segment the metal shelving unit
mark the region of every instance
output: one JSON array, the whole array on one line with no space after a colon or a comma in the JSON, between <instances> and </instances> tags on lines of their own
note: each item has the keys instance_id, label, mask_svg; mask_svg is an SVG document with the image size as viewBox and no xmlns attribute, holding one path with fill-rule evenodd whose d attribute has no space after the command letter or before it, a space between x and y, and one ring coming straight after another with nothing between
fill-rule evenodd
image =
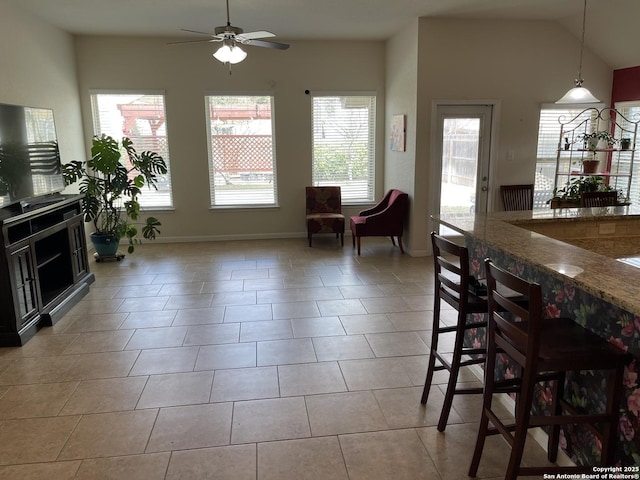
<instances>
[{"instance_id":1,"label":"metal shelving unit","mask_svg":"<svg viewBox=\"0 0 640 480\"><path fill-rule=\"evenodd\" d=\"M631 182L633 177L636 148L636 140L640 118L629 119L617 110L610 108L587 108L577 115L570 118L563 116L559 117L558 121L561 127L557 153L554 188L560 188L574 179L589 176L601 176L605 178L608 185L623 192L628 200L630 196ZM609 132L618 142L611 147L601 140L593 149L582 139L585 134L602 131ZM583 161L593 159L599 160L599 168L594 172L584 172ZM628 146L622 144L621 139L628 139Z\"/></svg>"}]
</instances>

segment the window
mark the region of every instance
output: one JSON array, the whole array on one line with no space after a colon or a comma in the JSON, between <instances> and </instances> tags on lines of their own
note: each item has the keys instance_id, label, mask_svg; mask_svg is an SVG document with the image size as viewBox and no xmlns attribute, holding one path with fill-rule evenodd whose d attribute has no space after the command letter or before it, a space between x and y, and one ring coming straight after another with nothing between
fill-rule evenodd
<instances>
[{"instance_id":1,"label":"window","mask_svg":"<svg viewBox=\"0 0 640 480\"><path fill-rule=\"evenodd\" d=\"M587 108L602 108L603 104L588 105L566 105L544 104L540 113L534 191L534 208L549 208L547 201L551 198L555 179L556 163L559 145L561 128L559 120L561 118L566 122L581 114ZM593 109L582 114L588 116L593 115ZM584 117L580 117L577 123L581 122Z\"/></svg>"},{"instance_id":2,"label":"window","mask_svg":"<svg viewBox=\"0 0 640 480\"><path fill-rule=\"evenodd\" d=\"M375 140L376 96L350 96L314 96L312 106L313 150L312 173L312 182L314 186L331 185L341 185L342 199L343 203L359 203L374 201Z\"/></svg>"},{"instance_id":3,"label":"window","mask_svg":"<svg viewBox=\"0 0 640 480\"><path fill-rule=\"evenodd\" d=\"M620 112L621 116L616 121L625 132L620 134L620 129L614 133L614 137L620 139L624 137L633 139L634 135L630 132L636 133L636 124L632 123L640 121L640 101L633 102L620 102L616 103L615 108ZM640 201L640 162L638 158L634 158L632 174L629 193L629 201L633 204L637 205ZM629 171L630 156L621 156L620 171ZM634 149L634 144L630 146ZM637 150L634 155L637 155Z\"/></svg>"},{"instance_id":4,"label":"window","mask_svg":"<svg viewBox=\"0 0 640 480\"><path fill-rule=\"evenodd\" d=\"M138 93L125 94L119 93L95 93L91 95L94 130L95 135L106 134L119 141L125 136L131 139L135 148L139 152L147 150L157 152L165 160L168 170L167 174L158 176L157 189L148 189L144 188L138 200L143 208L164 208L173 206L172 197L169 154L165 118L164 95L160 94Z\"/></svg>"},{"instance_id":5,"label":"window","mask_svg":"<svg viewBox=\"0 0 640 480\"><path fill-rule=\"evenodd\" d=\"M273 206L277 204L273 136L273 96L206 96L209 143L209 169L211 206Z\"/></svg>"}]
</instances>

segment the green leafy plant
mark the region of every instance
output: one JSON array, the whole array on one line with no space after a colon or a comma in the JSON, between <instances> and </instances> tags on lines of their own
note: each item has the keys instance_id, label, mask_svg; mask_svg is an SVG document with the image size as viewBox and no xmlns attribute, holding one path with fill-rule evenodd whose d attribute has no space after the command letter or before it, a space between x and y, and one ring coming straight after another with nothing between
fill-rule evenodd
<instances>
[{"instance_id":1,"label":"green leafy plant","mask_svg":"<svg viewBox=\"0 0 640 480\"><path fill-rule=\"evenodd\" d=\"M624 194L621 190L617 190L607 184L606 179L602 176L592 175L594 176L581 176L573 179L568 182L562 187L553 189L553 197L546 202L549 203L553 200L575 200L577 203L583 193L592 192L596 192L617 191L619 200L624 200Z\"/></svg>"},{"instance_id":2,"label":"green leafy plant","mask_svg":"<svg viewBox=\"0 0 640 480\"><path fill-rule=\"evenodd\" d=\"M80 193L84 195L82 208L85 222L92 222L97 235L113 235L117 241L126 236L129 242L128 252L133 254L134 244L139 243L137 223L141 221L140 216L141 208L138 198L144 186L157 189L158 175L167 174L167 167L164 160L159 154L149 151L137 152L129 138L123 137L121 145L113 138L106 135L93 138L90 159L85 161L72 161L64 166L63 173L67 185L80 181ZM149 216L142 223L142 236L149 240L155 239L161 225L157 218ZM123 151L128 155L130 167L123 162Z\"/></svg>"},{"instance_id":3,"label":"green leafy plant","mask_svg":"<svg viewBox=\"0 0 640 480\"><path fill-rule=\"evenodd\" d=\"M587 148L591 151L595 152L597 148L597 144L602 140L610 147L614 145L618 142L609 131L593 131L595 132L585 133L578 136L578 140L582 140Z\"/></svg>"}]
</instances>

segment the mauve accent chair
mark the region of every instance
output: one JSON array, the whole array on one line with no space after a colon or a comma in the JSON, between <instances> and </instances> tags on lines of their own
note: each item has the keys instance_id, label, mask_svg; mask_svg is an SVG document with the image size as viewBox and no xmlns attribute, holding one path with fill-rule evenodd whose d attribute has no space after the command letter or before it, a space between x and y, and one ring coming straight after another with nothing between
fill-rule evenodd
<instances>
[{"instance_id":1,"label":"mauve accent chair","mask_svg":"<svg viewBox=\"0 0 640 480\"><path fill-rule=\"evenodd\" d=\"M341 205L341 188L338 186L319 186L317 187L306 187L306 221L309 246L312 247L312 235L322 233L335 233L337 238L340 236L342 247L344 243L345 218L342 214Z\"/></svg>"},{"instance_id":2,"label":"mauve accent chair","mask_svg":"<svg viewBox=\"0 0 640 480\"><path fill-rule=\"evenodd\" d=\"M404 254L402 239L405 218L408 206L408 194L396 189L392 189L387 192L383 198L378 204L371 208L360 212L358 216L352 216L350 220L350 225L352 233L353 248L357 246L357 254L361 255L361 237L372 236L389 236L394 246L396 245L394 237L398 237L398 245L402 254Z\"/></svg>"}]
</instances>

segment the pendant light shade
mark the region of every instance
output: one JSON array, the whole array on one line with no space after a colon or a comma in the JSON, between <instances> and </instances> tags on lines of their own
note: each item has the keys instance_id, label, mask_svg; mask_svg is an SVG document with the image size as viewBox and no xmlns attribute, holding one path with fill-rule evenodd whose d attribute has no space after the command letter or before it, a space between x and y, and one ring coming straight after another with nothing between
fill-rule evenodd
<instances>
[{"instance_id":1,"label":"pendant light shade","mask_svg":"<svg viewBox=\"0 0 640 480\"><path fill-rule=\"evenodd\" d=\"M247 53L238 46L233 42L225 41L223 45L213 54L214 58L223 63L236 64L241 62L247 57Z\"/></svg>"},{"instance_id":2,"label":"pendant light shade","mask_svg":"<svg viewBox=\"0 0 640 480\"><path fill-rule=\"evenodd\" d=\"M600 101L586 88L579 85L569 90L562 98L561 98L554 103L558 104L595 103L600 103Z\"/></svg>"},{"instance_id":3,"label":"pendant light shade","mask_svg":"<svg viewBox=\"0 0 640 480\"><path fill-rule=\"evenodd\" d=\"M585 33L586 21L586 14L587 0L584 0L582 34L580 54L578 71L578 75L575 81L575 87L571 89L561 98L554 103L559 104L569 104L598 103L601 101L594 97L589 90L582 86L583 81L582 74L582 65Z\"/></svg>"}]
</instances>

